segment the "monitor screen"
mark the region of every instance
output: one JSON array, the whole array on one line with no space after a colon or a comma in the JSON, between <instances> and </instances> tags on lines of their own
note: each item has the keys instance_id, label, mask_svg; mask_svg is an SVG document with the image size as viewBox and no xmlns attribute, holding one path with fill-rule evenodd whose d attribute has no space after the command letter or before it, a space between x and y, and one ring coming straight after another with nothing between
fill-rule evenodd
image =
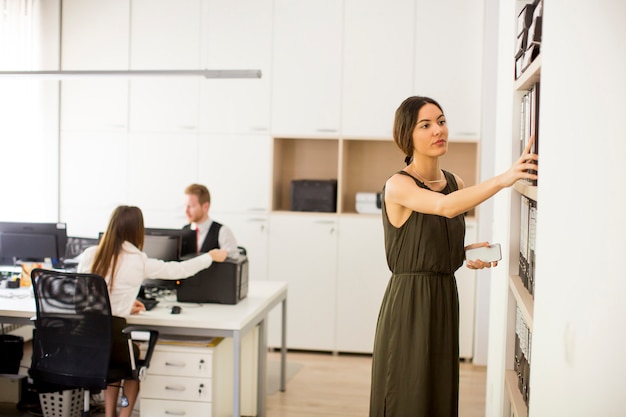
<instances>
[{"instance_id":1,"label":"monitor screen","mask_svg":"<svg viewBox=\"0 0 626 417\"><path fill-rule=\"evenodd\" d=\"M65 223L30 223L8 222L0 222L0 264L14 264L21 261L28 262L41 262L48 258L52 260L53 265L59 264L65 256L65 250L67 242L67 229Z\"/></svg>"},{"instance_id":2,"label":"monitor screen","mask_svg":"<svg viewBox=\"0 0 626 417\"><path fill-rule=\"evenodd\" d=\"M149 258L154 258L169 261L174 261L180 258L181 236L153 235L146 234L144 237L144 241L143 252L147 254Z\"/></svg>"}]
</instances>

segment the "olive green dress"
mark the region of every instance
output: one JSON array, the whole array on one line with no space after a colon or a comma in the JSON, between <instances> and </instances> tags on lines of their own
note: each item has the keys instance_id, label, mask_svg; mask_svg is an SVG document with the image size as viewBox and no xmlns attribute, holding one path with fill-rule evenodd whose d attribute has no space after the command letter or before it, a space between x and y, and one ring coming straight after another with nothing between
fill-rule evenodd
<instances>
[{"instance_id":1,"label":"olive green dress","mask_svg":"<svg viewBox=\"0 0 626 417\"><path fill-rule=\"evenodd\" d=\"M370 417L458 417L459 358L459 320L458 295L454 273L463 264L465 227L464 214L450 219L440 216L413 212L405 223L399 228L390 225L383 199L383 221L387 261L392 274L383 299L378 319L373 355ZM454 177L450 172L443 171L448 184L440 193L447 194L459 189ZM420 188L428 188L424 183L412 177ZM402 175L411 175L401 170Z\"/></svg>"}]
</instances>

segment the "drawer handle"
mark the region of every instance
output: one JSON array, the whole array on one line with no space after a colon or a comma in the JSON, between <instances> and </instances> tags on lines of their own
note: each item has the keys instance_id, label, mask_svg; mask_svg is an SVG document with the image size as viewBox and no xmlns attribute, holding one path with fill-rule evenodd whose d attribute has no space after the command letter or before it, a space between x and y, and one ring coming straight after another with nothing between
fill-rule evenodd
<instances>
[{"instance_id":1,"label":"drawer handle","mask_svg":"<svg viewBox=\"0 0 626 417\"><path fill-rule=\"evenodd\" d=\"M186 412L182 411L172 411L166 410L165 413L167 415L182 416L186 415Z\"/></svg>"},{"instance_id":2,"label":"drawer handle","mask_svg":"<svg viewBox=\"0 0 626 417\"><path fill-rule=\"evenodd\" d=\"M183 386L165 386L165 390L170 391L177 391L181 392L185 391L185 387Z\"/></svg>"},{"instance_id":3,"label":"drawer handle","mask_svg":"<svg viewBox=\"0 0 626 417\"><path fill-rule=\"evenodd\" d=\"M181 367L179 368L185 367L185 363L183 362L176 362L178 363L172 362L165 362L165 365L168 366L177 367Z\"/></svg>"}]
</instances>

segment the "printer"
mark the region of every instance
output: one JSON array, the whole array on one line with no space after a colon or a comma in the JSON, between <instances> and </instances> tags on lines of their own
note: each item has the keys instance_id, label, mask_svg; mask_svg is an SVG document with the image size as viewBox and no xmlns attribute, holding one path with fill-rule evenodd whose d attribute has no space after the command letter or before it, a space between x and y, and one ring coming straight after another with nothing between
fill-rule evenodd
<instances>
[{"instance_id":1,"label":"printer","mask_svg":"<svg viewBox=\"0 0 626 417\"><path fill-rule=\"evenodd\" d=\"M178 302L205 303L236 304L247 296L248 290L248 274L249 268L248 259L245 254L240 254L237 259L228 258L223 262L214 262L207 268L202 270L192 277L178 281L176 291Z\"/></svg>"}]
</instances>

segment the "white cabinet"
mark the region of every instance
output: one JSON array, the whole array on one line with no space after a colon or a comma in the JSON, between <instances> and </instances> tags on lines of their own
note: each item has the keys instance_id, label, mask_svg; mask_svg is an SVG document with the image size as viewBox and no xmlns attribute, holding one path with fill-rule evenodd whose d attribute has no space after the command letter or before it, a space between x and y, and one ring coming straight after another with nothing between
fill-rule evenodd
<instances>
[{"instance_id":1,"label":"white cabinet","mask_svg":"<svg viewBox=\"0 0 626 417\"><path fill-rule=\"evenodd\" d=\"M302 215L287 213L275 213L270 215L269 244L269 279L288 282L289 293L287 307L287 344L288 348L332 351L335 347L337 235L337 217L333 215ZM270 315L269 338L269 346L280 346L280 329L279 312L275 311Z\"/></svg>"},{"instance_id":2,"label":"white cabinet","mask_svg":"<svg viewBox=\"0 0 626 417\"><path fill-rule=\"evenodd\" d=\"M386 262L382 222L380 216L370 215L344 215L339 218L337 276L337 309L336 350L346 352L372 353L376 325L382 299L391 274Z\"/></svg>"},{"instance_id":3,"label":"white cabinet","mask_svg":"<svg viewBox=\"0 0 626 417\"><path fill-rule=\"evenodd\" d=\"M63 70L123 70L128 69L129 55L129 36L130 0L64 0L62 10L62 32L61 65Z\"/></svg>"},{"instance_id":4,"label":"white cabinet","mask_svg":"<svg viewBox=\"0 0 626 417\"><path fill-rule=\"evenodd\" d=\"M167 0L132 0L131 19L130 23L131 31L131 69L198 69L200 64L200 51L202 15L202 0L187 0L182 2Z\"/></svg>"},{"instance_id":5,"label":"white cabinet","mask_svg":"<svg viewBox=\"0 0 626 417\"><path fill-rule=\"evenodd\" d=\"M246 249L249 262L249 280L266 280L268 276L268 215L263 213L255 214L239 214L215 212L211 211L211 218L218 222L228 226L232 230L239 245Z\"/></svg>"},{"instance_id":6,"label":"white cabinet","mask_svg":"<svg viewBox=\"0 0 626 417\"><path fill-rule=\"evenodd\" d=\"M415 28L415 74L414 91L416 95L429 96L438 101L446 115L451 139L480 137L482 92L483 1L452 0L448 1L417 0Z\"/></svg>"},{"instance_id":7,"label":"white cabinet","mask_svg":"<svg viewBox=\"0 0 626 417\"><path fill-rule=\"evenodd\" d=\"M199 136L198 151L196 156L198 165L198 181L206 185L211 193L211 210L219 212L252 213L265 213L269 210L272 167L272 140L269 136L260 134L237 135L232 134L212 135L203 135Z\"/></svg>"},{"instance_id":8,"label":"white cabinet","mask_svg":"<svg viewBox=\"0 0 626 417\"><path fill-rule=\"evenodd\" d=\"M62 13L61 66L62 70L124 70L129 68L129 27L130 11L129 0L114 0L105 2L97 0L69 0L63 2ZM103 78L105 79L85 79L63 80L61 84L61 130L79 130L126 131L128 114L128 80Z\"/></svg>"},{"instance_id":9,"label":"white cabinet","mask_svg":"<svg viewBox=\"0 0 626 417\"><path fill-rule=\"evenodd\" d=\"M144 223L152 227L170 227L179 228L187 222L181 217L184 212L184 189L197 178L197 137L193 134L142 134L137 133L129 135L128 156L128 175L126 180L129 196L129 203L142 209L144 217Z\"/></svg>"},{"instance_id":10,"label":"white cabinet","mask_svg":"<svg viewBox=\"0 0 626 417\"><path fill-rule=\"evenodd\" d=\"M201 131L216 132L246 133L255 132L269 132L270 124L270 108L272 37L272 0L208 0L207 22L204 29L203 68L214 69L260 69L263 76L259 79L210 79L201 81L200 126Z\"/></svg>"},{"instance_id":11,"label":"white cabinet","mask_svg":"<svg viewBox=\"0 0 626 417\"><path fill-rule=\"evenodd\" d=\"M322 136L338 137L340 122L341 63L342 55L342 18L343 2L335 0L303 0L299 1L277 0L275 4L274 25L274 42L272 132L277 137Z\"/></svg>"},{"instance_id":12,"label":"white cabinet","mask_svg":"<svg viewBox=\"0 0 626 417\"><path fill-rule=\"evenodd\" d=\"M391 138L394 113L399 104L410 94L413 84L414 16L415 0L345 0L345 17L342 88L342 136L362 139L369 138Z\"/></svg>"},{"instance_id":13,"label":"white cabinet","mask_svg":"<svg viewBox=\"0 0 626 417\"><path fill-rule=\"evenodd\" d=\"M198 0L179 2L164 0L133 0L131 12L130 30L130 69L199 69L201 61L201 46L202 2ZM129 122L131 131L195 132L198 128L199 93L200 79L183 77L135 79L130 81L130 111Z\"/></svg>"},{"instance_id":14,"label":"white cabinet","mask_svg":"<svg viewBox=\"0 0 626 417\"><path fill-rule=\"evenodd\" d=\"M62 132L60 141L60 219L68 224L68 234L72 236L97 237L99 232L104 232L111 213L117 205L126 204L128 199L127 179L129 174L128 169L128 139L126 133L80 132Z\"/></svg>"}]
</instances>

